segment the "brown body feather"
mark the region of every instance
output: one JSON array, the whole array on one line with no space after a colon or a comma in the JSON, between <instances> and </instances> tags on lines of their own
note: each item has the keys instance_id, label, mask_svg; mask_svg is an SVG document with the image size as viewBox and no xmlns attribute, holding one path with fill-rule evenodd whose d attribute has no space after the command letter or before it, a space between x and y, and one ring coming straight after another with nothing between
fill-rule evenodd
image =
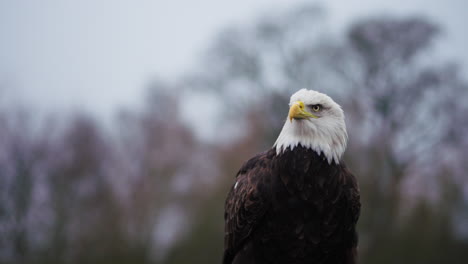
<instances>
[{"instance_id":1,"label":"brown body feather","mask_svg":"<svg viewBox=\"0 0 468 264\"><path fill-rule=\"evenodd\" d=\"M292 151L288 149L278 156L274 148L256 156L245 163L236 176L237 185L232 187L225 204L225 247L223 264L297 263L356 263L357 236L355 227L358 219L360 210L359 191L356 180L342 162L329 164L323 156L310 149L299 146Z\"/></svg>"}]
</instances>

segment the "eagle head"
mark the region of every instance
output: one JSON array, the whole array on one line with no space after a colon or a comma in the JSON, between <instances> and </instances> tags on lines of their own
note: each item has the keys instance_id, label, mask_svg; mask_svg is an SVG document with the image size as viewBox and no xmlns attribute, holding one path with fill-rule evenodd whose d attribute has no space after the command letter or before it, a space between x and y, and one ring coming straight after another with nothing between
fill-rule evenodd
<instances>
[{"instance_id":1,"label":"eagle head","mask_svg":"<svg viewBox=\"0 0 468 264\"><path fill-rule=\"evenodd\" d=\"M328 96L322 93L313 90L301 89L292 95L290 99L288 117L277 139L275 144L277 155L288 149L292 150L298 145L312 149L319 154L323 153L329 163L334 162L338 164L340 159L346 148L347 140L347 136L344 113L340 106Z\"/></svg>"}]
</instances>

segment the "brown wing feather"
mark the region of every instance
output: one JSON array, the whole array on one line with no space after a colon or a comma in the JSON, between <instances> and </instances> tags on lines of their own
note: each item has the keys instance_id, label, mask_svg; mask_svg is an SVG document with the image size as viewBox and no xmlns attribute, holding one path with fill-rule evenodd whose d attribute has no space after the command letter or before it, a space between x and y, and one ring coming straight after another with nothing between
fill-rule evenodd
<instances>
[{"instance_id":1,"label":"brown wing feather","mask_svg":"<svg viewBox=\"0 0 468 264\"><path fill-rule=\"evenodd\" d=\"M230 264L233 260L238 252L242 249L246 241L261 221L269 206L266 186L264 183L265 178L271 176L271 170L268 165L270 159L264 154L260 154L244 164L237 176L236 183L231 189L226 200L225 207L225 244L223 262L225 264Z\"/></svg>"}]
</instances>

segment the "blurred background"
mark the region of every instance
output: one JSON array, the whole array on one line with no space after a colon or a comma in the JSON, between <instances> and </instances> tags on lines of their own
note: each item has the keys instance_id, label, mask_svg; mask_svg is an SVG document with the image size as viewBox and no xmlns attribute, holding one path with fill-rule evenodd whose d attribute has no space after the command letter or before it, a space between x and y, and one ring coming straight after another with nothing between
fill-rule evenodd
<instances>
[{"instance_id":1,"label":"blurred background","mask_svg":"<svg viewBox=\"0 0 468 264\"><path fill-rule=\"evenodd\" d=\"M224 200L238 170L246 159L272 146L287 115L290 94L303 87L327 93L345 109L350 140L344 159L361 184L362 212L358 227L360 238L360 263L465 263L468 258L468 63L467 2L463 0L441 1L290 1L213 1L13 1L0 1L0 263L168 263L220 263L223 248Z\"/></svg>"}]
</instances>

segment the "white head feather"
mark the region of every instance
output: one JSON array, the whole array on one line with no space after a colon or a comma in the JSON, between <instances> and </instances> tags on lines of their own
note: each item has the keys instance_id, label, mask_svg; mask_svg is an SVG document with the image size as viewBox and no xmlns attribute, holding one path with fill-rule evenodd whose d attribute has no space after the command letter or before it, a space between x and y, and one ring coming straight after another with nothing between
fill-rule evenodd
<instances>
[{"instance_id":1,"label":"white head feather","mask_svg":"<svg viewBox=\"0 0 468 264\"><path fill-rule=\"evenodd\" d=\"M347 140L347 134L343 111L340 106L336 103L328 96L313 90L302 89L291 96L290 102L290 106L297 101L302 101L305 106L305 110L312 113L319 118L301 119L295 119L291 120L287 119L274 145L276 148L277 155L285 151L288 147L292 150L299 144L304 147L309 148L317 152L318 154L323 153L330 165L334 160L337 165L346 148ZM313 112L310 108L311 105L322 105L321 110L317 112Z\"/></svg>"}]
</instances>

